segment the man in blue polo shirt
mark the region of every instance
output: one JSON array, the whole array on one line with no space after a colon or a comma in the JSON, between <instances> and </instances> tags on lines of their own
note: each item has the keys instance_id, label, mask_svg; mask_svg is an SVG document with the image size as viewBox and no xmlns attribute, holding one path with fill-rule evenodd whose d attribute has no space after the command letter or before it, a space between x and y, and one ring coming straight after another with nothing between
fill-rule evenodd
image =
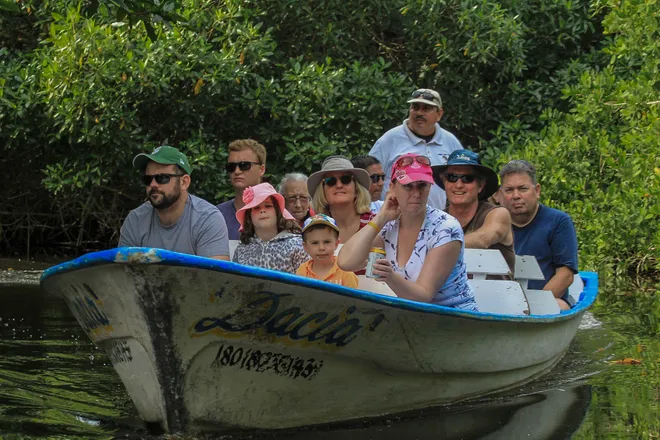
<instances>
[{"instance_id":1,"label":"man in blue polo shirt","mask_svg":"<svg viewBox=\"0 0 660 440\"><path fill-rule=\"evenodd\" d=\"M552 291L561 309L566 310L574 305L572 298L567 294L567 289L572 283L578 267L577 240L573 223L569 215L563 212L546 206L539 203L540 185L536 180L536 168L525 160L514 160L505 165L500 171L502 204L510 211L513 225L515 250L517 255L531 255L535 256L545 277L543 281L529 281L529 289L539 289Z\"/></svg>"},{"instance_id":2,"label":"man in blue polo shirt","mask_svg":"<svg viewBox=\"0 0 660 440\"><path fill-rule=\"evenodd\" d=\"M420 89L413 92L409 100L409 116L402 124L387 131L373 146L368 154L379 160L383 167L385 174L384 186L382 190L381 200L385 199L391 179L392 166L399 157L407 153L413 153L426 156L430 159L431 165L444 165L452 152L463 148L460 142L454 135L440 127L439 123L444 113L440 96L436 91L429 89ZM446 204L446 196L444 191L436 185L432 185L427 204L442 211Z\"/></svg>"}]
</instances>

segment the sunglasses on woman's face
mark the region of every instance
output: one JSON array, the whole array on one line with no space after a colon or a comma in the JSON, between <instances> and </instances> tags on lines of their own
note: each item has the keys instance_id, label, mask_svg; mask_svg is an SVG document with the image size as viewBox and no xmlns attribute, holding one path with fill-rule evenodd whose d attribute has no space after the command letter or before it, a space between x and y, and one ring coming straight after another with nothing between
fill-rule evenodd
<instances>
[{"instance_id":1,"label":"sunglasses on woman's face","mask_svg":"<svg viewBox=\"0 0 660 440\"><path fill-rule=\"evenodd\" d=\"M352 182L354 178L352 174L347 174L349 175L343 175L338 178L333 176L334 177L328 177L323 179L324 186L325 185L329 187L332 187L336 185L338 180L344 185L347 185Z\"/></svg>"},{"instance_id":2,"label":"sunglasses on woman's face","mask_svg":"<svg viewBox=\"0 0 660 440\"><path fill-rule=\"evenodd\" d=\"M246 171L250 170L253 164L257 165L261 165L260 163L247 161L243 161L239 162L228 162L225 166L225 170L229 173L234 173L237 167L242 171Z\"/></svg>"},{"instance_id":3,"label":"sunglasses on woman's face","mask_svg":"<svg viewBox=\"0 0 660 440\"><path fill-rule=\"evenodd\" d=\"M373 174L369 176L372 183L376 184L381 180L385 181L384 180L385 178L385 174Z\"/></svg>"},{"instance_id":4,"label":"sunglasses on woman's face","mask_svg":"<svg viewBox=\"0 0 660 440\"><path fill-rule=\"evenodd\" d=\"M465 174L447 173L445 176L447 181L451 182L452 183L456 183L459 179L464 183L472 183L476 178L477 177L473 174Z\"/></svg>"},{"instance_id":5,"label":"sunglasses on woman's face","mask_svg":"<svg viewBox=\"0 0 660 440\"><path fill-rule=\"evenodd\" d=\"M419 156L407 156L399 158L396 163L398 167L403 167L411 165L416 162L422 165L430 166L431 164L430 159L425 156L417 155Z\"/></svg>"},{"instance_id":6,"label":"sunglasses on woman's face","mask_svg":"<svg viewBox=\"0 0 660 440\"><path fill-rule=\"evenodd\" d=\"M151 185L152 180L155 179L158 185L164 185L170 182L171 177L179 177L184 174L162 174L148 175L144 174L146 175L141 176L141 180L144 185L147 186Z\"/></svg>"}]
</instances>

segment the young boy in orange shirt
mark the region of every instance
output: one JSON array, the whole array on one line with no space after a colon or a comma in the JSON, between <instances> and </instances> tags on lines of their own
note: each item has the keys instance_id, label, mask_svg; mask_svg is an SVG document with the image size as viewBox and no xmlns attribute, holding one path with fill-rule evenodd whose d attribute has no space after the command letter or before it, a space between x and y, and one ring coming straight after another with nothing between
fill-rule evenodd
<instances>
[{"instance_id":1,"label":"young boy in orange shirt","mask_svg":"<svg viewBox=\"0 0 660 440\"><path fill-rule=\"evenodd\" d=\"M339 242L339 230L334 219L324 214L317 214L305 220L302 231L304 250L313 258L302 264L295 274L353 288L358 288L358 280L356 275L352 272L347 272L340 269L337 264L334 254Z\"/></svg>"}]
</instances>

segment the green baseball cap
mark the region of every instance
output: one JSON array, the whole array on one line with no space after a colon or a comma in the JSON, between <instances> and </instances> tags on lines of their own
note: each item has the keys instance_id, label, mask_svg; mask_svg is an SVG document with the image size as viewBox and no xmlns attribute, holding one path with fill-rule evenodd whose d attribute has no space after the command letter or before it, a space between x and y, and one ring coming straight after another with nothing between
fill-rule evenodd
<instances>
[{"instance_id":1,"label":"green baseball cap","mask_svg":"<svg viewBox=\"0 0 660 440\"><path fill-rule=\"evenodd\" d=\"M170 146L165 145L158 147L150 154L140 153L133 160L133 166L139 170L144 171L149 161L153 161L160 164L169 165L178 165L188 174L192 174L192 169L186 156L177 149Z\"/></svg>"}]
</instances>

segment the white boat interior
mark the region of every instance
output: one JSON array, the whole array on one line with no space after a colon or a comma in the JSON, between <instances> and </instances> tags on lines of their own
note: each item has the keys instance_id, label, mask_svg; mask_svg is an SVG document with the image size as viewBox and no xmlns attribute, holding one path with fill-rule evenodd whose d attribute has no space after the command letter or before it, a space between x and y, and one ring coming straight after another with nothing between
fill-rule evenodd
<instances>
[{"instance_id":1,"label":"white boat interior","mask_svg":"<svg viewBox=\"0 0 660 440\"><path fill-rule=\"evenodd\" d=\"M534 256L516 256L514 280L499 280L489 278L493 276L500 277L510 275L510 270L503 256L498 250L490 249L465 249L464 256L468 273L471 278L469 282L475 292L475 298L480 311L499 314L524 315L545 315L560 314L560 309L553 295L550 291L528 289L528 280L543 280L544 276ZM358 275L359 289L388 296L397 296L385 283L362 275ZM569 292L574 292L578 297L584 286L580 277L576 276ZM230 240L230 252L231 258L240 241L236 240ZM334 254L338 254L341 247L341 243Z\"/></svg>"}]
</instances>

